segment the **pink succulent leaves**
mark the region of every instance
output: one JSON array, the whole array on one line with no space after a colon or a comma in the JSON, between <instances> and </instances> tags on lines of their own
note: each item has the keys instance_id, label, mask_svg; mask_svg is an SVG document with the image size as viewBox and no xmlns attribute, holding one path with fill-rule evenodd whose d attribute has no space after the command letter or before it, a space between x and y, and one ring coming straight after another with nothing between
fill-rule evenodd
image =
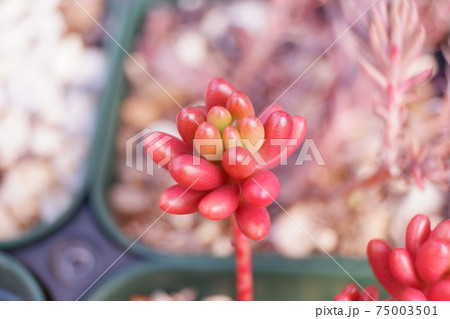
<instances>
[{"instance_id":1,"label":"pink succulent leaves","mask_svg":"<svg viewBox=\"0 0 450 319\"><path fill-rule=\"evenodd\" d=\"M369 263L378 281L395 300L404 301L450 301L450 220L444 220L431 231L429 217L423 215L416 215L410 222L406 231L406 248L392 249L385 241L376 239L369 242L367 249ZM335 300L359 300L358 294L353 291L355 287L351 288L349 284L341 293L337 295Z\"/></svg>"},{"instance_id":2,"label":"pink succulent leaves","mask_svg":"<svg viewBox=\"0 0 450 319\"><path fill-rule=\"evenodd\" d=\"M300 116L292 116L286 112L277 104L265 108L260 117L256 117L251 100L242 92L236 90L232 84L222 79L214 79L209 84L205 98L205 106L187 107L180 111L175 121L182 140L164 133L154 132L148 135L146 143L147 152L154 162L168 170L177 184L166 190L160 197L160 207L169 213L176 214L186 214L198 212L208 219L217 220L226 218L234 213L237 225L245 236L253 240L262 240L270 229L270 217L265 207L274 202L280 191L280 185L276 176L268 170L282 163L302 144L306 131L306 119Z\"/></svg>"}]
</instances>

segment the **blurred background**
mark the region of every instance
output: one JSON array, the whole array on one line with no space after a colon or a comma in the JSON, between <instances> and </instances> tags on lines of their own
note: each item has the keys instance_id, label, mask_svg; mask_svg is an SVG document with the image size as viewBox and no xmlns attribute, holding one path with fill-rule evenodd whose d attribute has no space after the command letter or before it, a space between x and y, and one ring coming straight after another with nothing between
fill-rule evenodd
<instances>
[{"instance_id":1,"label":"blurred background","mask_svg":"<svg viewBox=\"0 0 450 319\"><path fill-rule=\"evenodd\" d=\"M202 105L207 84L215 77L224 77L250 96L257 112L275 101L292 114L306 116L308 123L307 138L314 142L325 165L310 151L311 159L296 166L301 149L291 157L287 166L278 167L275 171L282 185L279 202L328 252L343 257L364 258L367 241L382 237L398 247L402 245L407 222L417 213L428 214L435 224L449 215L450 155L449 24L450 0L381 1L372 7L373 1L323 0L214 1L198 0L159 1L79 0L0 0L0 246L27 266L39 281L49 299L64 300L76 299L137 238L144 234L136 245L113 268L124 269L139 261L173 258L178 263L197 258L204 261L233 255L229 221L209 221L196 214L179 216L165 215L150 230L146 230L162 213L157 201L161 192L174 183L166 170L155 170L153 177L126 164L126 143L146 128L178 135L174 121L180 106ZM269 206L273 226L268 237L253 245L257 255L268 260L301 260L325 252L277 206Z\"/></svg>"}]
</instances>

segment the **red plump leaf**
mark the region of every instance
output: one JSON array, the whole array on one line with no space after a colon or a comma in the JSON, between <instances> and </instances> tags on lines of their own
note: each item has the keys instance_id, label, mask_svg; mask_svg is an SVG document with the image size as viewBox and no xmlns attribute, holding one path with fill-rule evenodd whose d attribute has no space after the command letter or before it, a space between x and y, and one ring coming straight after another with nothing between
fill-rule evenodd
<instances>
[{"instance_id":1,"label":"red plump leaf","mask_svg":"<svg viewBox=\"0 0 450 319\"><path fill-rule=\"evenodd\" d=\"M423 286L416 272L415 267L414 261L409 251L403 248L399 248L392 251L390 255L389 262L390 272L399 283L403 285L416 288L420 288Z\"/></svg>"},{"instance_id":2,"label":"red plump leaf","mask_svg":"<svg viewBox=\"0 0 450 319\"><path fill-rule=\"evenodd\" d=\"M220 187L212 191L202 199L199 205L199 212L205 217L212 220L220 220L225 218L231 215L237 208L239 204L239 185L233 183Z\"/></svg>"},{"instance_id":3,"label":"red plump leaf","mask_svg":"<svg viewBox=\"0 0 450 319\"><path fill-rule=\"evenodd\" d=\"M255 115L253 106L249 98L242 92L238 91L234 91L227 99L226 107L231 114L234 120L239 120L247 116L253 116Z\"/></svg>"},{"instance_id":4,"label":"red plump leaf","mask_svg":"<svg viewBox=\"0 0 450 319\"><path fill-rule=\"evenodd\" d=\"M206 159L210 161L220 161L222 158L224 146L223 145L223 141L220 133L216 126L208 122L203 122L197 129L195 135L194 144L195 148L200 155Z\"/></svg>"},{"instance_id":5,"label":"red plump leaf","mask_svg":"<svg viewBox=\"0 0 450 319\"><path fill-rule=\"evenodd\" d=\"M402 292L400 298L397 299L400 301L428 301L428 299L423 292L415 288L408 287Z\"/></svg>"},{"instance_id":6,"label":"red plump leaf","mask_svg":"<svg viewBox=\"0 0 450 319\"><path fill-rule=\"evenodd\" d=\"M262 166L266 169L270 169L279 165L286 159L294 153L302 143L305 137L307 128L307 122L305 118L301 116L292 117L293 122L293 126L291 136L291 140L279 154L266 163L266 164ZM294 142L294 144L290 143Z\"/></svg>"},{"instance_id":7,"label":"red plump leaf","mask_svg":"<svg viewBox=\"0 0 450 319\"><path fill-rule=\"evenodd\" d=\"M221 168L206 160L201 158L195 157L191 155L180 155L172 160L169 167L169 171L176 182L185 187L190 187L194 190L208 190L216 188L222 185L226 180L226 174Z\"/></svg>"},{"instance_id":8,"label":"red plump leaf","mask_svg":"<svg viewBox=\"0 0 450 319\"><path fill-rule=\"evenodd\" d=\"M230 94L235 91L234 85L225 80L220 78L216 78L211 81L208 86L206 93L205 102L208 110L214 106L219 106L226 107L227 100Z\"/></svg>"},{"instance_id":9,"label":"red plump leaf","mask_svg":"<svg viewBox=\"0 0 450 319\"><path fill-rule=\"evenodd\" d=\"M254 158L250 152L246 148L242 147L237 147L227 150L223 155L222 164L224 169L230 177L238 180L242 180L247 178L252 175L255 171L256 167L256 163Z\"/></svg>"},{"instance_id":10,"label":"red plump leaf","mask_svg":"<svg viewBox=\"0 0 450 319\"><path fill-rule=\"evenodd\" d=\"M197 107L185 107L178 113L176 121L178 130L182 138L189 146L193 147L193 140L195 136L195 133L199 125L206 121L206 118L204 114L202 109Z\"/></svg>"},{"instance_id":11,"label":"red plump leaf","mask_svg":"<svg viewBox=\"0 0 450 319\"><path fill-rule=\"evenodd\" d=\"M227 150L231 148L240 146L241 147L243 146L240 135L239 131L233 126L228 126L223 130L222 135L225 150Z\"/></svg>"},{"instance_id":12,"label":"red plump leaf","mask_svg":"<svg viewBox=\"0 0 450 319\"><path fill-rule=\"evenodd\" d=\"M442 280L432 285L429 290L428 295L431 301L450 301L450 280Z\"/></svg>"},{"instance_id":13,"label":"red plump leaf","mask_svg":"<svg viewBox=\"0 0 450 319\"><path fill-rule=\"evenodd\" d=\"M280 190L280 184L276 175L269 171L259 171L242 183L241 188L241 193L244 200L251 205L258 206L262 207L270 205L276 199L279 194Z\"/></svg>"},{"instance_id":14,"label":"red plump leaf","mask_svg":"<svg viewBox=\"0 0 450 319\"><path fill-rule=\"evenodd\" d=\"M448 245L444 240L438 239L431 239L433 240L428 240L422 245L417 253L416 260L416 265L419 276L425 281L429 283L433 283L440 279L443 274L448 270L450 253Z\"/></svg>"},{"instance_id":15,"label":"red plump leaf","mask_svg":"<svg viewBox=\"0 0 450 319\"><path fill-rule=\"evenodd\" d=\"M257 241L262 240L268 233L270 229L271 222L270 217L265 207L258 207L247 205L243 205L238 208L236 212L236 221L239 228L245 236L252 240Z\"/></svg>"},{"instance_id":16,"label":"red plump leaf","mask_svg":"<svg viewBox=\"0 0 450 319\"><path fill-rule=\"evenodd\" d=\"M370 241L367 248L367 253L369 262L373 272L376 277L383 287L396 299L400 298L403 288L395 279L390 272L389 265L389 261L390 255L392 251L388 244L381 240L376 239Z\"/></svg>"},{"instance_id":17,"label":"red plump leaf","mask_svg":"<svg viewBox=\"0 0 450 319\"><path fill-rule=\"evenodd\" d=\"M444 220L437 225L430 234L429 238L432 239L441 239L447 242L448 243L450 243L450 220Z\"/></svg>"},{"instance_id":18,"label":"red plump leaf","mask_svg":"<svg viewBox=\"0 0 450 319\"><path fill-rule=\"evenodd\" d=\"M264 126L265 132L265 138L266 140L260 149L259 153L266 164L270 163L273 160L278 158L282 156L282 152L285 148L288 142L292 135L293 125L293 120L291 116L287 113L283 111L278 111L271 114ZM265 167L267 165L259 165Z\"/></svg>"},{"instance_id":19,"label":"red plump leaf","mask_svg":"<svg viewBox=\"0 0 450 319\"><path fill-rule=\"evenodd\" d=\"M269 105L266 107L260 112L259 119L262 123L263 124L265 124L267 120L270 116L273 113L277 111L283 111L283 109L281 105L277 104L272 104L274 105Z\"/></svg>"},{"instance_id":20,"label":"red plump leaf","mask_svg":"<svg viewBox=\"0 0 450 319\"><path fill-rule=\"evenodd\" d=\"M334 299L334 301L357 301L358 299L359 291L358 287L354 284L347 284L344 288Z\"/></svg>"},{"instance_id":21,"label":"red plump leaf","mask_svg":"<svg viewBox=\"0 0 450 319\"><path fill-rule=\"evenodd\" d=\"M180 185L174 185L165 190L161 195L159 200L159 204L161 208L166 212L172 214L180 215L193 213L198 211L198 206L202 198L206 195L206 191L198 191L190 189Z\"/></svg>"},{"instance_id":22,"label":"red plump leaf","mask_svg":"<svg viewBox=\"0 0 450 319\"><path fill-rule=\"evenodd\" d=\"M293 121L293 127L291 137L291 139L295 139L296 141L295 145L287 145L287 155L288 157L294 153L296 151L303 141L305 137L307 129L307 119L301 116L294 116L292 117Z\"/></svg>"},{"instance_id":23,"label":"red plump leaf","mask_svg":"<svg viewBox=\"0 0 450 319\"><path fill-rule=\"evenodd\" d=\"M145 140L145 149L148 155L155 163L160 164L168 170L170 161L174 158L179 155L188 154L192 152L192 151L184 142L173 136L169 134L160 132L152 132L148 134Z\"/></svg>"},{"instance_id":24,"label":"red plump leaf","mask_svg":"<svg viewBox=\"0 0 450 319\"><path fill-rule=\"evenodd\" d=\"M416 256L417 252L422 244L426 241L430 233L430 221L428 217L424 215L419 214L414 217L409 223L407 227L406 234L405 243L406 241L406 247L411 254L413 258Z\"/></svg>"}]
</instances>

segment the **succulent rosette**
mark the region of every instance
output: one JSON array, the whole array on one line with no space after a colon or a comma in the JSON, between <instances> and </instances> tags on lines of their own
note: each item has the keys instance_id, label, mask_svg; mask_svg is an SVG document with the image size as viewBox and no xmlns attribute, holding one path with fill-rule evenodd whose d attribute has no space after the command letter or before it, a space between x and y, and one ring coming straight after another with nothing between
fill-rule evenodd
<instances>
[{"instance_id":1,"label":"succulent rosette","mask_svg":"<svg viewBox=\"0 0 450 319\"><path fill-rule=\"evenodd\" d=\"M222 220L234 214L237 225L245 236L255 241L263 239L269 233L271 221L266 207L275 201L280 191L280 184L276 176L269 171L287 159L302 144L306 131L306 120L301 116L292 116L286 112L277 104L267 106L257 118L251 100L243 93L235 89L233 85L223 79L217 78L210 82L206 92L205 106L183 108L177 115L177 128L182 139L160 132L153 132L148 135L145 142L147 153L157 164L168 170L177 184L165 190L160 197L160 208L170 214L188 214L198 212L208 219L215 220Z\"/></svg>"},{"instance_id":2,"label":"succulent rosette","mask_svg":"<svg viewBox=\"0 0 450 319\"><path fill-rule=\"evenodd\" d=\"M367 249L368 259L374 273L379 282L393 298L393 300L406 301L450 301L450 220L444 220L431 230L429 217L422 215L416 215L409 223L406 232L405 248L392 249L385 241L376 239L369 242ZM378 292L375 286L370 286L361 292L354 284L349 284L344 289L335 299L336 300L378 300Z\"/></svg>"}]
</instances>

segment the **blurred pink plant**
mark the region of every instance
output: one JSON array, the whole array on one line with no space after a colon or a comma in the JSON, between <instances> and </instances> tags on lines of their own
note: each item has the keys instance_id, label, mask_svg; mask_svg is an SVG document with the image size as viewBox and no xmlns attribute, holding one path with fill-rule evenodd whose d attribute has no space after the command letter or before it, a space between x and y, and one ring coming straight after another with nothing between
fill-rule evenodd
<instances>
[{"instance_id":1,"label":"blurred pink plant","mask_svg":"<svg viewBox=\"0 0 450 319\"><path fill-rule=\"evenodd\" d=\"M409 114L407 103L414 100L414 96L411 91L431 77L433 70L431 65L425 65L421 60L423 47L426 36L425 30L419 21L419 14L416 4L410 0L394 1L381 0L372 9L372 19L369 29L369 53L360 57L361 65L368 75L377 85L382 92L382 99L375 107L376 114L383 120L385 128L384 132L383 155L384 164L389 170L390 175L395 177L412 173L417 183L421 188L425 187L425 177L441 182L436 173L428 175L427 165L436 167L440 158L429 158L424 162L426 150L413 138L409 134L406 124ZM409 144L409 148L405 148L405 144ZM433 165L432 161L437 163Z\"/></svg>"}]
</instances>

